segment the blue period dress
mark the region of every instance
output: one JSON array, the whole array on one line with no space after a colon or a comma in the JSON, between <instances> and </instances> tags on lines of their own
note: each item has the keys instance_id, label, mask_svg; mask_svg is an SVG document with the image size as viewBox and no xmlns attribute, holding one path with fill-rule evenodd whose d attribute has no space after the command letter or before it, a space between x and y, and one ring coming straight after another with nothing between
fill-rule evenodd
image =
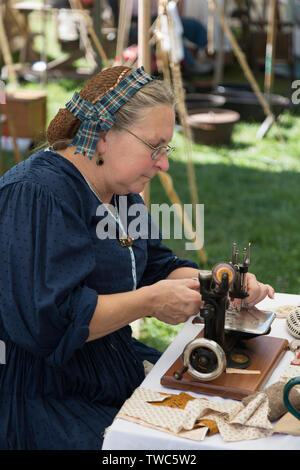
<instances>
[{"instance_id":1,"label":"blue period dress","mask_svg":"<svg viewBox=\"0 0 300 470\"><path fill-rule=\"evenodd\" d=\"M99 295L125 292L164 279L173 269L185 266L198 267L195 263L179 259L157 239L141 238L134 240L132 250L121 246L118 239L98 238L97 227L102 215L98 215L100 203L76 167L62 156L50 150L41 150L7 172L0 180L0 344L5 346L5 360L0 361L0 449L94 450L101 449L104 430L110 424L123 403L144 378L143 360L157 361L159 353L132 338L130 325L102 338L87 342L90 321L93 315ZM127 195L128 208L142 201L139 195Z\"/></svg>"}]
</instances>

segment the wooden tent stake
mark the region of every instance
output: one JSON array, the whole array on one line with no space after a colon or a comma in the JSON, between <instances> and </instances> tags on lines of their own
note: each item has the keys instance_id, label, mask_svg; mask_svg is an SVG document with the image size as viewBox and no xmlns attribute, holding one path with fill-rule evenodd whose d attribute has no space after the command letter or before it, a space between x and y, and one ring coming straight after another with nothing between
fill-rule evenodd
<instances>
[{"instance_id":1,"label":"wooden tent stake","mask_svg":"<svg viewBox=\"0 0 300 470\"><path fill-rule=\"evenodd\" d=\"M265 92L269 99L271 91L273 85L274 71L274 59L275 55L276 35L276 14L277 0L271 0L270 5L269 20L268 24L267 41L266 47L265 70L265 80L264 84L265 88Z\"/></svg>"},{"instance_id":2,"label":"wooden tent stake","mask_svg":"<svg viewBox=\"0 0 300 470\"><path fill-rule=\"evenodd\" d=\"M276 13L278 5L276 0L271 0L269 12L269 16L267 36L266 46L265 65L265 74L264 87L267 101L269 102L271 108L271 92L273 84L274 76L274 59L275 55L276 35L277 14ZM272 125L273 122L268 115L261 125L257 133L257 137L260 139L264 137Z\"/></svg>"},{"instance_id":3,"label":"wooden tent stake","mask_svg":"<svg viewBox=\"0 0 300 470\"><path fill-rule=\"evenodd\" d=\"M216 60L214 69L213 88L216 89L221 82L222 84L224 72L224 30L218 24L218 41L216 55ZM227 0L223 0L222 8L224 12L226 12L227 4Z\"/></svg>"},{"instance_id":4,"label":"wooden tent stake","mask_svg":"<svg viewBox=\"0 0 300 470\"><path fill-rule=\"evenodd\" d=\"M230 29L226 20L225 16L217 4L215 0L211 0L213 3L219 17L220 22L225 33L226 33L231 44L234 52L240 64L260 103L266 115L270 118L277 131L279 137L282 142L286 142L285 141L277 124L274 116L270 108L268 103L261 92L256 80L251 70L250 69L244 54L238 44L233 34Z\"/></svg>"},{"instance_id":5,"label":"wooden tent stake","mask_svg":"<svg viewBox=\"0 0 300 470\"><path fill-rule=\"evenodd\" d=\"M85 10L82 5L81 0L69 0L71 7L79 9L82 13L86 21L87 28L92 39L102 60L104 67L105 68L109 67L109 61L105 52L99 40L91 23L91 19L87 12Z\"/></svg>"},{"instance_id":6,"label":"wooden tent stake","mask_svg":"<svg viewBox=\"0 0 300 470\"><path fill-rule=\"evenodd\" d=\"M5 6L1 1L0 8L0 48L2 52L5 65L7 66L9 79L12 84L17 85L17 82L16 73L13 66L13 61L11 53L7 36L5 30L3 18L4 18Z\"/></svg>"},{"instance_id":7,"label":"wooden tent stake","mask_svg":"<svg viewBox=\"0 0 300 470\"><path fill-rule=\"evenodd\" d=\"M214 12L213 3L209 0L208 1L208 9L209 7L208 14L207 35L207 39L208 43L207 48L209 56L210 55L214 54L215 50L214 45L214 29L215 25L214 18Z\"/></svg>"},{"instance_id":8,"label":"wooden tent stake","mask_svg":"<svg viewBox=\"0 0 300 470\"><path fill-rule=\"evenodd\" d=\"M186 151L187 159L187 167L188 173L189 185L191 192L191 196L194 207L198 204L198 195L195 174L193 165L192 160L192 150L191 146L192 136L190 127L187 123L187 112L185 102L185 93L182 80L180 65L179 63L174 63L173 60L169 60L169 62L172 74L172 78L175 95L177 99L176 105L179 116L180 122L182 126ZM169 30L174 35L174 27L171 15L170 16L167 11Z\"/></svg>"},{"instance_id":9,"label":"wooden tent stake","mask_svg":"<svg viewBox=\"0 0 300 470\"><path fill-rule=\"evenodd\" d=\"M162 70L164 79L166 81L170 89L172 89L171 77L170 73L168 52L163 50L161 42L159 35L162 29L161 25L162 17L165 8L163 3L159 0L158 5L158 15L155 24L154 34L156 50L156 56L158 70Z\"/></svg>"},{"instance_id":10,"label":"wooden tent stake","mask_svg":"<svg viewBox=\"0 0 300 470\"><path fill-rule=\"evenodd\" d=\"M172 74L174 88L175 94L178 100L177 103L177 108L181 125L183 131L185 147L187 158L187 167L188 173L189 185L191 192L192 202L195 207L198 203L198 193L197 189L196 180L192 158L192 136L190 127L187 123L187 112L185 104L184 93L181 77L180 65L171 62L170 66Z\"/></svg>"},{"instance_id":11,"label":"wooden tent stake","mask_svg":"<svg viewBox=\"0 0 300 470\"><path fill-rule=\"evenodd\" d=\"M191 136L191 132L190 128L187 123L186 118L186 110L183 92L183 88L182 84L180 68L179 64L170 63L172 73L175 95L179 98L177 104L177 108L179 116L183 131L185 147L185 151L187 156L187 166L189 183L192 199L193 208L196 221L196 213L195 213L198 202L198 194L197 190L195 174L193 165L192 160ZM208 260L204 249L203 248L198 251L203 263L206 264ZM189 221L187 215L185 215L184 220L185 225L190 227L188 229L189 233L193 232ZM175 198L175 190L173 193L167 190L167 194L171 195L172 193ZM161 178L161 182L166 180ZM172 198L170 202L175 202Z\"/></svg>"},{"instance_id":12,"label":"wooden tent stake","mask_svg":"<svg viewBox=\"0 0 300 470\"><path fill-rule=\"evenodd\" d=\"M182 224L185 230L189 235L191 242L195 242L196 240L195 231L194 233L193 227L186 212L184 211L183 206L174 188L171 176L169 174L162 172L158 172L158 175L163 186L169 199L175 206L175 211ZM207 258L205 253L203 249L199 249L201 250L197 250L202 259L203 263L207 263Z\"/></svg>"},{"instance_id":13,"label":"wooden tent stake","mask_svg":"<svg viewBox=\"0 0 300 470\"><path fill-rule=\"evenodd\" d=\"M150 0L138 0L138 66L144 65L145 70L151 73L151 62L150 39L151 10L151 5Z\"/></svg>"},{"instance_id":14,"label":"wooden tent stake","mask_svg":"<svg viewBox=\"0 0 300 470\"><path fill-rule=\"evenodd\" d=\"M139 0L138 7L138 48L139 52L138 57L138 63L140 67L142 64L149 73L151 70L150 40L150 0ZM173 70L173 84L176 84L176 93L182 98L177 100L181 103L180 112L181 116L184 116L183 108L185 105L181 74L179 64L172 64ZM180 201L174 189L171 176L159 171L158 175L167 195L171 201L181 205ZM189 220L187 215L185 213L184 218L185 227L188 231L192 239L195 233ZM188 145L190 145L189 132L189 128L187 125L186 120L182 118L185 140ZM142 196L147 206L149 207L150 195L150 188L148 184ZM196 189L195 179L193 169L191 166L191 158L189 158L190 166L189 176L191 181L192 187ZM198 250L198 252L203 263L207 263L207 258L204 249ZM164 55L163 62L165 70L169 64L169 58ZM182 221L184 212L183 208L178 215ZM194 193L194 204L197 203L196 190ZM159 46L156 50L160 51L162 50ZM170 83L170 75L167 74L169 81ZM167 3L163 0L163 4ZM160 7L158 12L161 12ZM146 29L147 34L144 33Z\"/></svg>"},{"instance_id":15,"label":"wooden tent stake","mask_svg":"<svg viewBox=\"0 0 300 470\"><path fill-rule=\"evenodd\" d=\"M6 117L9 130L9 133L12 139L13 146L13 150L15 158L16 164L21 162L23 159L18 146L16 133L12 114L9 111L9 106L7 103L7 115Z\"/></svg>"},{"instance_id":16,"label":"wooden tent stake","mask_svg":"<svg viewBox=\"0 0 300 470\"><path fill-rule=\"evenodd\" d=\"M191 133L190 128L187 123L186 117L187 113L185 103L184 94L180 66L181 65L170 60L168 53L163 51L160 42L160 38L157 37L157 52L163 54L159 58L160 64L162 64L164 76L168 83L172 82L169 72L169 67L171 71L174 93L177 99L176 104L183 131L184 137L185 148L187 156L187 162L188 176L192 199L194 212L198 203L198 197L194 170L191 155ZM174 189L171 177L165 173L159 172L158 175L167 195L172 203L176 203L182 205ZM164 14L165 8L167 2L164 0L159 0L157 27L159 29L161 24L160 20L161 15ZM184 220L185 226L190 234L194 234L191 222L189 220L187 215L185 213ZM204 249L197 250L203 263L207 263L207 257ZM173 31L172 18L168 15L168 19L169 31ZM182 208L179 215L179 216L182 221L184 212ZM156 34L157 36L158 31L157 29Z\"/></svg>"},{"instance_id":17,"label":"wooden tent stake","mask_svg":"<svg viewBox=\"0 0 300 470\"><path fill-rule=\"evenodd\" d=\"M150 0L139 0L138 3L138 67L143 66L148 73L151 73L151 62L150 39L150 31L151 15ZM144 189L142 196L145 203L148 209L150 205L150 185L151 184L147 183Z\"/></svg>"},{"instance_id":18,"label":"wooden tent stake","mask_svg":"<svg viewBox=\"0 0 300 470\"><path fill-rule=\"evenodd\" d=\"M120 0L119 15L118 26L118 30L116 50L116 56L115 58L116 64L124 64L123 53L128 44L129 33L132 16L133 0Z\"/></svg>"}]
</instances>

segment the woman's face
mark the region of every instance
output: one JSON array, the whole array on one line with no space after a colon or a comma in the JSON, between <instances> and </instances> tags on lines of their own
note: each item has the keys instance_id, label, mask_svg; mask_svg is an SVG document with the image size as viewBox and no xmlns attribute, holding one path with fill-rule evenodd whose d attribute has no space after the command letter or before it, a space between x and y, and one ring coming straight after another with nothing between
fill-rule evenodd
<instances>
[{"instance_id":1,"label":"woman's face","mask_svg":"<svg viewBox=\"0 0 300 470\"><path fill-rule=\"evenodd\" d=\"M168 158L166 152L160 155L157 159L153 160L151 156L154 151L136 137L123 129L118 131L111 130L99 140L98 149L105 163L101 168L102 175L107 190L120 195L124 195L130 193L138 194L144 190L146 184L155 176L158 171L167 171L169 167ZM142 115L142 119L137 123L127 128L133 133L154 147L166 145L171 141L173 133L175 121L175 114L173 108L168 105L159 105L148 109Z\"/></svg>"}]
</instances>

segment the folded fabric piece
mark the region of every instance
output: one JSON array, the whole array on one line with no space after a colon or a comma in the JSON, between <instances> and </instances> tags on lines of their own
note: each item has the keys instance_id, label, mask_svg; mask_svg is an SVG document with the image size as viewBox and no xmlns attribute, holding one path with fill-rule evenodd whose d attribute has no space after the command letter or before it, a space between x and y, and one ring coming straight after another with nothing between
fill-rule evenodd
<instances>
[{"instance_id":1,"label":"folded fabric piece","mask_svg":"<svg viewBox=\"0 0 300 470\"><path fill-rule=\"evenodd\" d=\"M129 421L158 430L181 438L189 439L197 441L202 441L206 436L208 428L204 426L198 426L193 429L189 431L181 431L177 433L173 432L168 429L164 427L164 428L160 426L145 422L144 420L136 417L132 417L128 415L119 415L116 417Z\"/></svg>"},{"instance_id":2,"label":"folded fabric piece","mask_svg":"<svg viewBox=\"0 0 300 470\"><path fill-rule=\"evenodd\" d=\"M289 365L285 370L280 378L281 381L286 383L286 382L292 378L300 376L300 366L294 365Z\"/></svg>"},{"instance_id":3,"label":"folded fabric piece","mask_svg":"<svg viewBox=\"0 0 300 470\"><path fill-rule=\"evenodd\" d=\"M274 426L274 433L279 433L295 435L300 436L300 420L299 420L294 416L290 413L288 411Z\"/></svg>"},{"instance_id":4,"label":"folded fabric piece","mask_svg":"<svg viewBox=\"0 0 300 470\"><path fill-rule=\"evenodd\" d=\"M261 392L257 392L246 397L242 401L243 405L247 406L248 404L260 394L263 393L267 396L269 404L268 419L272 422L278 419L285 414L287 410L284 404L283 397L283 391L285 386L285 382L278 382L273 384ZM294 389L292 389L289 395L289 398L293 406L298 410L300 410L300 394Z\"/></svg>"},{"instance_id":5,"label":"folded fabric piece","mask_svg":"<svg viewBox=\"0 0 300 470\"><path fill-rule=\"evenodd\" d=\"M192 429L182 429L176 424L180 419L180 413L185 407L188 401L194 398L184 393L178 395L161 393L140 387L133 394L125 403L115 418L122 418L140 424L184 438L200 441L204 439L209 429L206 424L197 423ZM154 408L159 406L159 410Z\"/></svg>"},{"instance_id":6,"label":"folded fabric piece","mask_svg":"<svg viewBox=\"0 0 300 470\"><path fill-rule=\"evenodd\" d=\"M123 415L127 415L141 419L146 423L165 428L173 432L178 433L183 430L192 430L197 419L198 410L193 405L195 401L194 400L190 401L184 409L172 408L165 406L153 406L150 402L156 402L163 401L166 397L157 392L140 387L135 390L135 391L131 397L125 402L117 416Z\"/></svg>"},{"instance_id":7,"label":"folded fabric piece","mask_svg":"<svg viewBox=\"0 0 300 470\"><path fill-rule=\"evenodd\" d=\"M221 436L225 442L230 442L255 439L267 437L273 433L273 429L272 425L268 419L268 398L262 392L246 406L239 404L239 409L237 409L227 416L223 415L218 416L216 420Z\"/></svg>"},{"instance_id":8,"label":"folded fabric piece","mask_svg":"<svg viewBox=\"0 0 300 470\"><path fill-rule=\"evenodd\" d=\"M298 352L296 351L300 350L300 341L299 339L296 339L292 340L289 344L289 349L293 352Z\"/></svg>"},{"instance_id":9,"label":"folded fabric piece","mask_svg":"<svg viewBox=\"0 0 300 470\"><path fill-rule=\"evenodd\" d=\"M222 438L226 442L254 439L268 436L272 434L273 430L272 426L267 417L268 411L268 399L265 394L261 393L246 406L239 402L225 400L227 401L216 402L196 398L188 401L184 409L177 408L173 408L166 406L153 406L152 402L162 402L166 397L157 392L141 387L140 386L124 404L117 416L119 418L135 420L145 425L155 426L172 433L178 434L182 432L191 431L195 429L201 419L210 420L216 422L218 428Z\"/></svg>"},{"instance_id":10,"label":"folded fabric piece","mask_svg":"<svg viewBox=\"0 0 300 470\"><path fill-rule=\"evenodd\" d=\"M291 311L295 310L296 307L292 305L284 305L286 306L281 306L274 309L275 314L276 312L276 317L279 318L287 318L287 317Z\"/></svg>"},{"instance_id":11,"label":"folded fabric piece","mask_svg":"<svg viewBox=\"0 0 300 470\"><path fill-rule=\"evenodd\" d=\"M194 400L195 398L184 392L182 392L177 395L170 395L163 393L160 394L167 396L163 401L158 401L148 402L152 405L161 406L165 406L173 408L185 409L186 404L191 400ZM208 428L208 436L218 433L218 428L216 422L212 420L201 419L196 423L199 427L203 426ZM204 397L203 400L207 400Z\"/></svg>"}]
</instances>

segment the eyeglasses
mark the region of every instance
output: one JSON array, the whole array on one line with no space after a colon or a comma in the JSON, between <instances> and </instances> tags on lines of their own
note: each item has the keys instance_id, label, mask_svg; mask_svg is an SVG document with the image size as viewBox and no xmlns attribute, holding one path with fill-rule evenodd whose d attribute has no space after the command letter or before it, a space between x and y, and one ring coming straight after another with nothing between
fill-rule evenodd
<instances>
[{"instance_id":1,"label":"eyeglasses","mask_svg":"<svg viewBox=\"0 0 300 470\"><path fill-rule=\"evenodd\" d=\"M154 151L151 155L151 158L154 160L158 159L160 156L166 153L168 155L175 150L175 147L174 147L167 145L163 146L155 147L146 141L129 130L125 128L122 129L126 131L142 142Z\"/></svg>"}]
</instances>

